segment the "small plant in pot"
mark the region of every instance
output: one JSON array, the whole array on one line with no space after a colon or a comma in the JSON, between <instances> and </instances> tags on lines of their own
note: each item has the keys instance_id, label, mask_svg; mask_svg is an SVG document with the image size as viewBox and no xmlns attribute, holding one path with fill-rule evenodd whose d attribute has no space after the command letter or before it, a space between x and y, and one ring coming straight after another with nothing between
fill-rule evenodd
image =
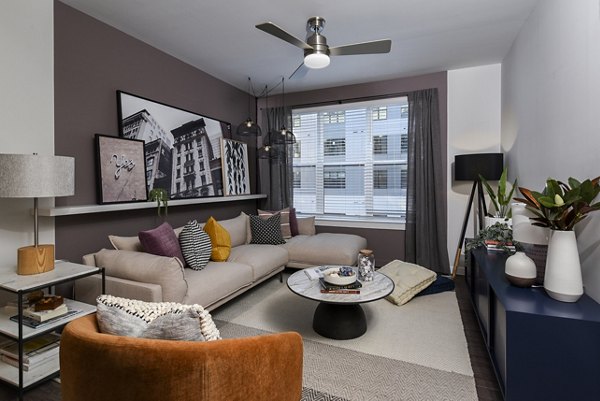
<instances>
[{"instance_id":1,"label":"small plant in pot","mask_svg":"<svg viewBox=\"0 0 600 401\"><path fill-rule=\"evenodd\" d=\"M507 194L507 170L505 167L498 182L498 188L496 192L482 175L479 176L481 182L490 198L495 210L493 214L488 212L488 217L495 219L495 222L504 222L511 219L511 202L515 188L517 187L517 179L515 179L509 192Z\"/></svg>"},{"instance_id":2,"label":"small plant in pot","mask_svg":"<svg viewBox=\"0 0 600 401\"><path fill-rule=\"evenodd\" d=\"M166 190L162 188L153 188L149 193L149 201L157 201L157 211L159 218L161 215L161 211L164 207L165 217L168 216L168 194Z\"/></svg>"},{"instance_id":3,"label":"small plant in pot","mask_svg":"<svg viewBox=\"0 0 600 401\"><path fill-rule=\"evenodd\" d=\"M516 245L517 245L513 239L512 230L506 223L498 222L481 230L475 239L467 242L466 247L467 251L480 247L486 247L486 249L494 251L504 251L510 253L514 253Z\"/></svg>"}]
</instances>

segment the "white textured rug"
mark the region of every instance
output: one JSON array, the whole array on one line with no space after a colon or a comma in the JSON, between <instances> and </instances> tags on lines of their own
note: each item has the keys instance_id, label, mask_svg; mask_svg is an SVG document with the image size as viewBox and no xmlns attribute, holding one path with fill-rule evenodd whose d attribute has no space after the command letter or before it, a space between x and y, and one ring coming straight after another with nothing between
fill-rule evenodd
<instances>
[{"instance_id":1,"label":"white textured rug","mask_svg":"<svg viewBox=\"0 0 600 401\"><path fill-rule=\"evenodd\" d=\"M283 282L272 279L213 312L213 316L224 337L264 334L269 332L298 331L303 337L305 345L304 372L305 400L417 400L421 401L450 400L477 400L476 391L460 314L454 292L448 292L415 298L404 306L396 306L385 300L381 300L362 305L367 317L367 333L354 340L334 340L321 337L312 330L312 317L318 302L305 299L292 293Z\"/></svg>"}]
</instances>

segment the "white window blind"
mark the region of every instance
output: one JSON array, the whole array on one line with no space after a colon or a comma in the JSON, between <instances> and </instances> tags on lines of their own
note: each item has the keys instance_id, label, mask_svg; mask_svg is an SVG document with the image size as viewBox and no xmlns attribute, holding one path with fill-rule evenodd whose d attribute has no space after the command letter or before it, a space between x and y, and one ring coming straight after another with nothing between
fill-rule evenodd
<instances>
[{"instance_id":1,"label":"white window blind","mask_svg":"<svg viewBox=\"0 0 600 401\"><path fill-rule=\"evenodd\" d=\"M308 108L298 108L293 110L294 131L297 141L293 159L294 183L294 205L298 212L326 216L354 217L365 219L384 217L404 221L406 206L406 185L408 109L406 96L373 101Z\"/></svg>"}]
</instances>

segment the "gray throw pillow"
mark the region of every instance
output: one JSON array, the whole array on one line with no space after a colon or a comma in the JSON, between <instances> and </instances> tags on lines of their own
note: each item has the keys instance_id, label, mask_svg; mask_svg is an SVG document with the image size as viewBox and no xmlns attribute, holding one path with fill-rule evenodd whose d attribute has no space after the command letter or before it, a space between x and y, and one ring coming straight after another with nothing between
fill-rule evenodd
<instances>
[{"instance_id":1,"label":"gray throw pillow","mask_svg":"<svg viewBox=\"0 0 600 401\"><path fill-rule=\"evenodd\" d=\"M155 339L164 339L198 341L209 341L220 339L220 334L214 323L210 314L199 305L187 305L169 302L155 303L134 300L106 295L102 295L97 298L97 322L102 333L124 336Z\"/></svg>"},{"instance_id":2,"label":"gray throw pillow","mask_svg":"<svg viewBox=\"0 0 600 401\"><path fill-rule=\"evenodd\" d=\"M264 219L258 216L251 215L249 216L252 236L251 244L269 244L273 245L284 244L285 242L282 236L280 221L280 214L278 213L268 218Z\"/></svg>"},{"instance_id":3,"label":"gray throw pillow","mask_svg":"<svg viewBox=\"0 0 600 401\"><path fill-rule=\"evenodd\" d=\"M202 270L208 263L210 259L212 250L211 240L207 233L203 231L202 227L195 220L188 222L184 227L179 236L180 247L187 266L194 270Z\"/></svg>"}]
</instances>

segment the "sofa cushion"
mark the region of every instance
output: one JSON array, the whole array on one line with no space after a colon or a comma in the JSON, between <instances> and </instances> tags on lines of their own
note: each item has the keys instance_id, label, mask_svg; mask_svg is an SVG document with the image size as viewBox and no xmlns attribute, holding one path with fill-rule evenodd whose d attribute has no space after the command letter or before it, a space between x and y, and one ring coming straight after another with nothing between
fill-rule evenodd
<instances>
[{"instance_id":1,"label":"sofa cushion","mask_svg":"<svg viewBox=\"0 0 600 401\"><path fill-rule=\"evenodd\" d=\"M248 221L248 215L242 212L240 215L232 219L222 220L218 222L229 234L231 243L231 247L234 247L248 243L247 242L247 234L249 222Z\"/></svg>"},{"instance_id":2,"label":"sofa cushion","mask_svg":"<svg viewBox=\"0 0 600 401\"><path fill-rule=\"evenodd\" d=\"M282 236L280 224L280 216L278 213L265 219L258 216L249 215L252 237L251 244L265 244L276 245L286 243Z\"/></svg>"},{"instance_id":3,"label":"sofa cushion","mask_svg":"<svg viewBox=\"0 0 600 401\"><path fill-rule=\"evenodd\" d=\"M209 262L207 266L201 271L196 271L189 269L185 269L185 276L190 289L183 302L190 304L199 304L208 309L211 305L245 287L248 287L252 282L252 269L249 265L230 262Z\"/></svg>"},{"instance_id":4,"label":"sofa cushion","mask_svg":"<svg viewBox=\"0 0 600 401\"><path fill-rule=\"evenodd\" d=\"M280 220L281 232L283 239L291 238L292 236L290 225L290 208L285 208L278 211L270 211L258 209L258 216L264 219L266 219L276 214L280 214Z\"/></svg>"},{"instance_id":5,"label":"sofa cushion","mask_svg":"<svg viewBox=\"0 0 600 401\"><path fill-rule=\"evenodd\" d=\"M311 216L309 217L301 217L303 218L298 217L297 219L298 231L298 235L315 235L316 233L315 222L315 216Z\"/></svg>"},{"instance_id":6,"label":"sofa cushion","mask_svg":"<svg viewBox=\"0 0 600 401\"><path fill-rule=\"evenodd\" d=\"M142 252L111 250L103 249L95 254L95 265L99 267L105 267L106 275L118 278L160 285L162 289L163 297L163 301L176 302L181 302L185 296L188 289L184 274L183 264L176 258L172 258L154 255Z\"/></svg>"},{"instance_id":7,"label":"sofa cushion","mask_svg":"<svg viewBox=\"0 0 600 401\"><path fill-rule=\"evenodd\" d=\"M297 217L295 208L291 207L293 208L290 208L290 216L289 214L290 222L290 231L292 236L300 235L299 234L299 233Z\"/></svg>"},{"instance_id":8,"label":"sofa cushion","mask_svg":"<svg viewBox=\"0 0 600 401\"><path fill-rule=\"evenodd\" d=\"M178 239L171 225L165 222L156 228L151 230L138 232L138 236L145 252L161 256L176 257L184 264L184 259L181 250Z\"/></svg>"},{"instance_id":9,"label":"sofa cushion","mask_svg":"<svg viewBox=\"0 0 600 401\"><path fill-rule=\"evenodd\" d=\"M392 293L385 298L396 305L402 305L411 300L414 296L434 282L437 276L436 273L424 267L398 260L394 260L379 269L378 271L390 277L395 284L395 287Z\"/></svg>"},{"instance_id":10,"label":"sofa cushion","mask_svg":"<svg viewBox=\"0 0 600 401\"><path fill-rule=\"evenodd\" d=\"M195 219L185 225L179 237L179 241L182 253L187 266L195 270L200 270L206 266L210 259L212 251L212 247L210 238L206 232L205 233Z\"/></svg>"},{"instance_id":11,"label":"sofa cushion","mask_svg":"<svg viewBox=\"0 0 600 401\"><path fill-rule=\"evenodd\" d=\"M102 333L123 336L160 339L199 341L210 341L220 339L220 334L214 323L210 314L199 305L185 305L177 303L167 302L155 303L116 297L109 295L102 295L97 298L97 319L99 328Z\"/></svg>"},{"instance_id":12,"label":"sofa cushion","mask_svg":"<svg viewBox=\"0 0 600 401\"><path fill-rule=\"evenodd\" d=\"M138 236L126 236L108 235L109 241L115 250L123 250L132 251L143 252L142 246ZM178 237L183 229L183 226L181 227L174 228L174 232Z\"/></svg>"},{"instance_id":13,"label":"sofa cushion","mask_svg":"<svg viewBox=\"0 0 600 401\"><path fill-rule=\"evenodd\" d=\"M288 265L298 265L302 267L324 265L356 265L358 252L367 246L367 242L365 238L351 234L321 233L313 236L299 235L290 239L287 243L281 246L287 250L289 254L289 261Z\"/></svg>"},{"instance_id":14,"label":"sofa cushion","mask_svg":"<svg viewBox=\"0 0 600 401\"><path fill-rule=\"evenodd\" d=\"M204 227L204 231L208 234L211 240L212 247L211 260L219 262L226 261L229 256L231 247L231 239L229 234L226 229L222 226L211 216L207 221Z\"/></svg>"},{"instance_id":15,"label":"sofa cushion","mask_svg":"<svg viewBox=\"0 0 600 401\"><path fill-rule=\"evenodd\" d=\"M283 247L272 245L267 245L249 244L233 248L229 260L231 262L242 263L252 266L253 275L252 280L256 281L281 267L286 265L289 257L287 252Z\"/></svg>"}]
</instances>

